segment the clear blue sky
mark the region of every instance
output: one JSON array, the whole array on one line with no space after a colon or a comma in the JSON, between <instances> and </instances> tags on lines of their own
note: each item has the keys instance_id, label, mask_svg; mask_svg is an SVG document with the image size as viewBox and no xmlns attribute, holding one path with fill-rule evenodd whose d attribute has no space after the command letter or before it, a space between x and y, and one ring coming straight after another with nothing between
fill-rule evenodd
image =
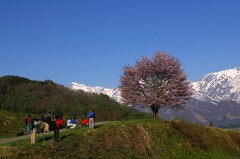
<instances>
[{"instance_id":1,"label":"clear blue sky","mask_svg":"<svg viewBox=\"0 0 240 159\"><path fill-rule=\"evenodd\" d=\"M73 0L69 1L53 0L0 0L0 76L11 75L15 75L28 78L32 80L44 80L49 79L59 84L67 86L73 81L91 86L101 86L109 88L116 88L119 84L119 78L123 72L122 68L128 64L133 65L143 55L151 58L156 51L161 50L171 54L180 61L185 72L189 80L196 81L205 74L231 68L240 67L240 0Z\"/></svg>"}]
</instances>

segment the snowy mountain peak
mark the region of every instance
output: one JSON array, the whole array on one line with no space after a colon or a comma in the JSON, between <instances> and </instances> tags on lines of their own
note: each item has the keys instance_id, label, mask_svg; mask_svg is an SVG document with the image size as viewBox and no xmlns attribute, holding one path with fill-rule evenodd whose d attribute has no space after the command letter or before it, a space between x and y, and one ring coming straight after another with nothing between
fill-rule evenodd
<instances>
[{"instance_id":1,"label":"snowy mountain peak","mask_svg":"<svg viewBox=\"0 0 240 159\"><path fill-rule=\"evenodd\" d=\"M193 82L192 84L194 92L194 98L204 101L205 100L217 101L226 100L231 100L240 103L240 68L235 68L233 69L228 69L223 71L212 73L207 74L197 82Z\"/></svg>"},{"instance_id":2,"label":"snowy mountain peak","mask_svg":"<svg viewBox=\"0 0 240 159\"><path fill-rule=\"evenodd\" d=\"M218 78L226 77L231 79L235 78L240 75L240 68L232 68L234 69L229 69L213 73L208 74L205 76L210 75L214 75ZM203 79L205 77L204 75Z\"/></svg>"},{"instance_id":3,"label":"snowy mountain peak","mask_svg":"<svg viewBox=\"0 0 240 159\"><path fill-rule=\"evenodd\" d=\"M100 93L105 94L112 98L118 102L122 103L120 102L122 101L121 94L118 88L114 89L106 88L98 86L90 87L92 86L87 86L83 84L80 84L76 82L72 82L69 87L70 89L75 90L81 90L85 92L95 93L100 94Z\"/></svg>"}]
</instances>

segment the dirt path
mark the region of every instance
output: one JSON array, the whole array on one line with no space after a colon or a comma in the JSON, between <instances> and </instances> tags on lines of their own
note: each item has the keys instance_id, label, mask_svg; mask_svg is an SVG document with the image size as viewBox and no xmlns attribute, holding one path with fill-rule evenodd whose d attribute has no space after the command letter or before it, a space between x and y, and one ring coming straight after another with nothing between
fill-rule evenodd
<instances>
[{"instance_id":1,"label":"dirt path","mask_svg":"<svg viewBox=\"0 0 240 159\"><path fill-rule=\"evenodd\" d=\"M14 137L10 138L6 138L0 139L0 145L1 145L17 141L22 140L28 138L30 138L30 135L26 135L22 136ZM52 134L53 136L53 131L49 131L51 132L45 132L36 134L39 136L37 137L45 137L42 135L47 135ZM106 122L98 122L94 125L97 126L98 126L112 122L114 121L108 121ZM60 132L72 130L70 129L61 129ZM81 127L77 127L75 128L79 128Z\"/></svg>"}]
</instances>

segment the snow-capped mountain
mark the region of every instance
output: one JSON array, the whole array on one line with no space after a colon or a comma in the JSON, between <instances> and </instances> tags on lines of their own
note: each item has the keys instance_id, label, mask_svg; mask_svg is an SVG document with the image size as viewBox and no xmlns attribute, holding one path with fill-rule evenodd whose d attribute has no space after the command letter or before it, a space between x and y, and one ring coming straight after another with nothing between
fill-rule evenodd
<instances>
[{"instance_id":1,"label":"snow-capped mountain","mask_svg":"<svg viewBox=\"0 0 240 159\"><path fill-rule=\"evenodd\" d=\"M232 69L228 69L223 71L212 73L207 74L197 81L192 83L193 93L193 98L194 98L201 101L206 101L214 103L222 101L234 101L238 103L240 103L240 68L236 68ZM95 87L88 86L74 82L72 82L69 87L73 90L81 90L87 92L95 93L100 94L100 93L105 94L112 98L121 103L121 93L119 89L118 88L114 89L106 88L98 86L93 86Z\"/></svg>"},{"instance_id":2,"label":"snow-capped mountain","mask_svg":"<svg viewBox=\"0 0 240 159\"><path fill-rule=\"evenodd\" d=\"M218 72L208 74L204 76L198 81L192 83L194 93L193 94L193 98L203 101L219 102L222 101L236 101L234 102L240 103L240 68L233 68L235 69L230 69Z\"/></svg>"},{"instance_id":3,"label":"snow-capped mountain","mask_svg":"<svg viewBox=\"0 0 240 159\"><path fill-rule=\"evenodd\" d=\"M75 90L81 90L85 92L95 93L99 94L102 93L100 94L105 94L112 98L118 102L122 103L121 102L121 93L118 88L114 89L106 88L98 86L90 87L92 86L87 86L83 84L75 83L77 82L72 82L69 87L70 89Z\"/></svg>"}]
</instances>

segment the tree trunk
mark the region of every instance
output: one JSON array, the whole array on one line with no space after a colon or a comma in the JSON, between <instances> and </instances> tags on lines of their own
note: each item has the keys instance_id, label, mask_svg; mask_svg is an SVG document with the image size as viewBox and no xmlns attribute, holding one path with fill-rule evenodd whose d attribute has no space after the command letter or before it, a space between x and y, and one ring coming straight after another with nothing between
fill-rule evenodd
<instances>
[{"instance_id":1,"label":"tree trunk","mask_svg":"<svg viewBox=\"0 0 240 159\"><path fill-rule=\"evenodd\" d=\"M158 118L158 114L159 108L158 106L152 105L151 107L154 117L154 118Z\"/></svg>"}]
</instances>

